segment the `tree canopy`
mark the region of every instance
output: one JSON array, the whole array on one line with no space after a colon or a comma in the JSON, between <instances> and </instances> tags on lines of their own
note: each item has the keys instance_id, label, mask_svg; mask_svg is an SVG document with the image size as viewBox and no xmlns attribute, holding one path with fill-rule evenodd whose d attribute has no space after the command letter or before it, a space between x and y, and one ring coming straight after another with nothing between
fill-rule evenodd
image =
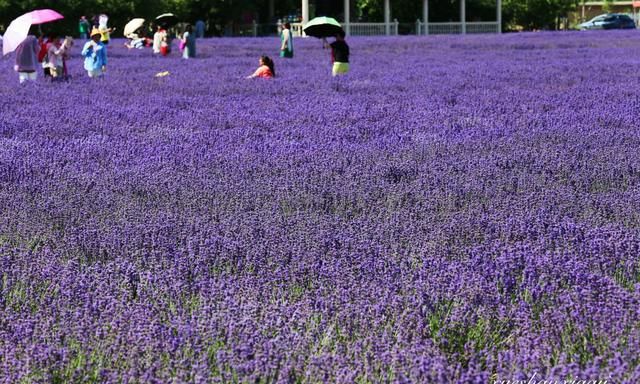
<instances>
[{"instance_id":1,"label":"tree canopy","mask_svg":"<svg viewBox=\"0 0 640 384\"><path fill-rule=\"evenodd\" d=\"M275 21L268 17L273 13L276 17L299 13L301 0L111 0L58 0L53 7L50 0L0 0L0 31L5 29L11 20L23 13L38 8L53 8L65 15L65 19L55 23L54 27L68 32L76 30L78 18L84 15L90 18L95 14L106 13L110 16L110 25L120 26L133 17L143 17L149 20L162 13L171 12L177 15L186 22L194 22L199 19L207 21L209 26L208 34L220 34L220 29L229 23L249 23L253 20L263 23ZM577 0L503 0L503 20L506 27L517 25L526 30L537 29L553 29L557 18L565 15L577 7ZM352 17L354 21L383 21L384 0L354 0L352 4ZM422 19L422 0L392 0L392 17L402 22L413 22L417 19ZM430 0L430 22L459 20L459 0ZM495 0L466 0L468 21L479 20L487 21L495 20ZM309 0L316 12L341 17L343 2L339 0Z\"/></svg>"}]
</instances>

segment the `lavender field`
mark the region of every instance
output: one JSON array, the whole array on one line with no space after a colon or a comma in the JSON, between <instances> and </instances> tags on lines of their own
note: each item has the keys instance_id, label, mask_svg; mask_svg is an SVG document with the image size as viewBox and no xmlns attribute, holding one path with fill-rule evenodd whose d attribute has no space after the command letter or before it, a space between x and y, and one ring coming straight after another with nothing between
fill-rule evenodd
<instances>
[{"instance_id":1,"label":"lavender field","mask_svg":"<svg viewBox=\"0 0 640 384\"><path fill-rule=\"evenodd\" d=\"M635 31L601 33L551 33L480 36L351 38L352 72L338 84L330 77L329 54L316 39L296 40L296 56L291 62L276 58L276 80L246 80L262 54L277 54L277 38L199 40L198 59L154 58L150 52L128 51L119 40L110 46L107 78L91 82L83 72L78 45L70 62L72 82L19 85L12 55L0 60L0 383L485 383L509 380L598 380L616 383L640 383L640 36Z\"/></svg>"}]
</instances>

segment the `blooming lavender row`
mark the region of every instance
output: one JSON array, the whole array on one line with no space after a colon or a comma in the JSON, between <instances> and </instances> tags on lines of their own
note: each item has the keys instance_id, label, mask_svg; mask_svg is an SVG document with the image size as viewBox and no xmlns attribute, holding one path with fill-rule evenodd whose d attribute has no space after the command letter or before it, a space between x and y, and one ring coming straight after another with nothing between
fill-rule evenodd
<instances>
[{"instance_id":1,"label":"blooming lavender row","mask_svg":"<svg viewBox=\"0 0 640 384\"><path fill-rule=\"evenodd\" d=\"M316 39L296 40L296 59L276 61L277 79L246 81L260 57L279 48L274 39L226 39L198 41L199 59L159 58L114 44L109 47L110 68L104 80L85 79L78 54L70 60L71 82L19 85L10 58L0 60L0 382L201 383L220 382L285 383L481 383L529 378L603 380L613 383L640 382L640 135L637 64L640 42L632 31L599 33L551 33L461 37L351 38L352 72L338 84L330 76L329 54Z\"/></svg>"}]
</instances>

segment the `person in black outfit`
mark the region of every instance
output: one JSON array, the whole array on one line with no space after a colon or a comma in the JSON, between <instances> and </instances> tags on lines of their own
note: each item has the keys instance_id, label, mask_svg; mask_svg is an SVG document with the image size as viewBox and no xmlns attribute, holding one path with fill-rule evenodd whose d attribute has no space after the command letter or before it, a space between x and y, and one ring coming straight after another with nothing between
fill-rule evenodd
<instances>
[{"instance_id":1,"label":"person in black outfit","mask_svg":"<svg viewBox=\"0 0 640 384\"><path fill-rule=\"evenodd\" d=\"M349 46L346 41L344 41L345 34L344 31L340 31L336 36L336 40L331 45L331 61L333 65L331 72L334 76L343 75L349 71Z\"/></svg>"},{"instance_id":2,"label":"person in black outfit","mask_svg":"<svg viewBox=\"0 0 640 384\"><path fill-rule=\"evenodd\" d=\"M329 46L331 48L332 66L332 75L336 76L348 73L349 69L349 47L345 40L345 32L341 30L336 36L336 40L332 43L328 44L325 39L325 46Z\"/></svg>"}]
</instances>

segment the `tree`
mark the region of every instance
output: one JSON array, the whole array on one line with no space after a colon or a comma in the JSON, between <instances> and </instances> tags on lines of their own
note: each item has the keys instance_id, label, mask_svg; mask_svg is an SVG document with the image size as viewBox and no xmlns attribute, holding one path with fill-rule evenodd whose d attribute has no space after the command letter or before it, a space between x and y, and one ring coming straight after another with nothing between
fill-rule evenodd
<instances>
[{"instance_id":1,"label":"tree","mask_svg":"<svg viewBox=\"0 0 640 384\"><path fill-rule=\"evenodd\" d=\"M556 29L557 25L557 18L564 17L578 6L579 0L503 0L503 17L508 29L513 29L519 27L525 30Z\"/></svg>"},{"instance_id":2,"label":"tree","mask_svg":"<svg viewBox=\"0 0 640 384\"><path fill-rule=\"evenodd\" d=\"M201 18L209 23L209 34L220 34L220 29L230 22L247 23L249 18L262 22L273 22L268 18L269 0L79 0L62 0L54 2L50 0L0 0L0 31L4 30L11 20L23 13L38 8L53 8L65 15L65 19L42 28L69 34L76 34L78 18L83 15L90 17L99 13L107 13L110 17L110 24L121 29L128 20L134 17L142 17L152 21L159 14L167 12L175 13L182 21L193 22ZM503 0L503 19L507 28L518 26L526 30L555 28L557 18L565 16L569 11L574 10L579 0ZM352 6L352 16L354 21L383 21L384 0L354 0ZM430 22L459 21L460 0L430 0ZM392 18L405 23L413 23L417 19L422 17L422 0L392 0ZM466 0L468 21L482 20L487 21L495 20L495 0ZM300 9L300 0L272 0L276 16L290 14ZM316 0L317 10L322 13L340 17L342 1Z\"/></svg>"}]
</instances>

